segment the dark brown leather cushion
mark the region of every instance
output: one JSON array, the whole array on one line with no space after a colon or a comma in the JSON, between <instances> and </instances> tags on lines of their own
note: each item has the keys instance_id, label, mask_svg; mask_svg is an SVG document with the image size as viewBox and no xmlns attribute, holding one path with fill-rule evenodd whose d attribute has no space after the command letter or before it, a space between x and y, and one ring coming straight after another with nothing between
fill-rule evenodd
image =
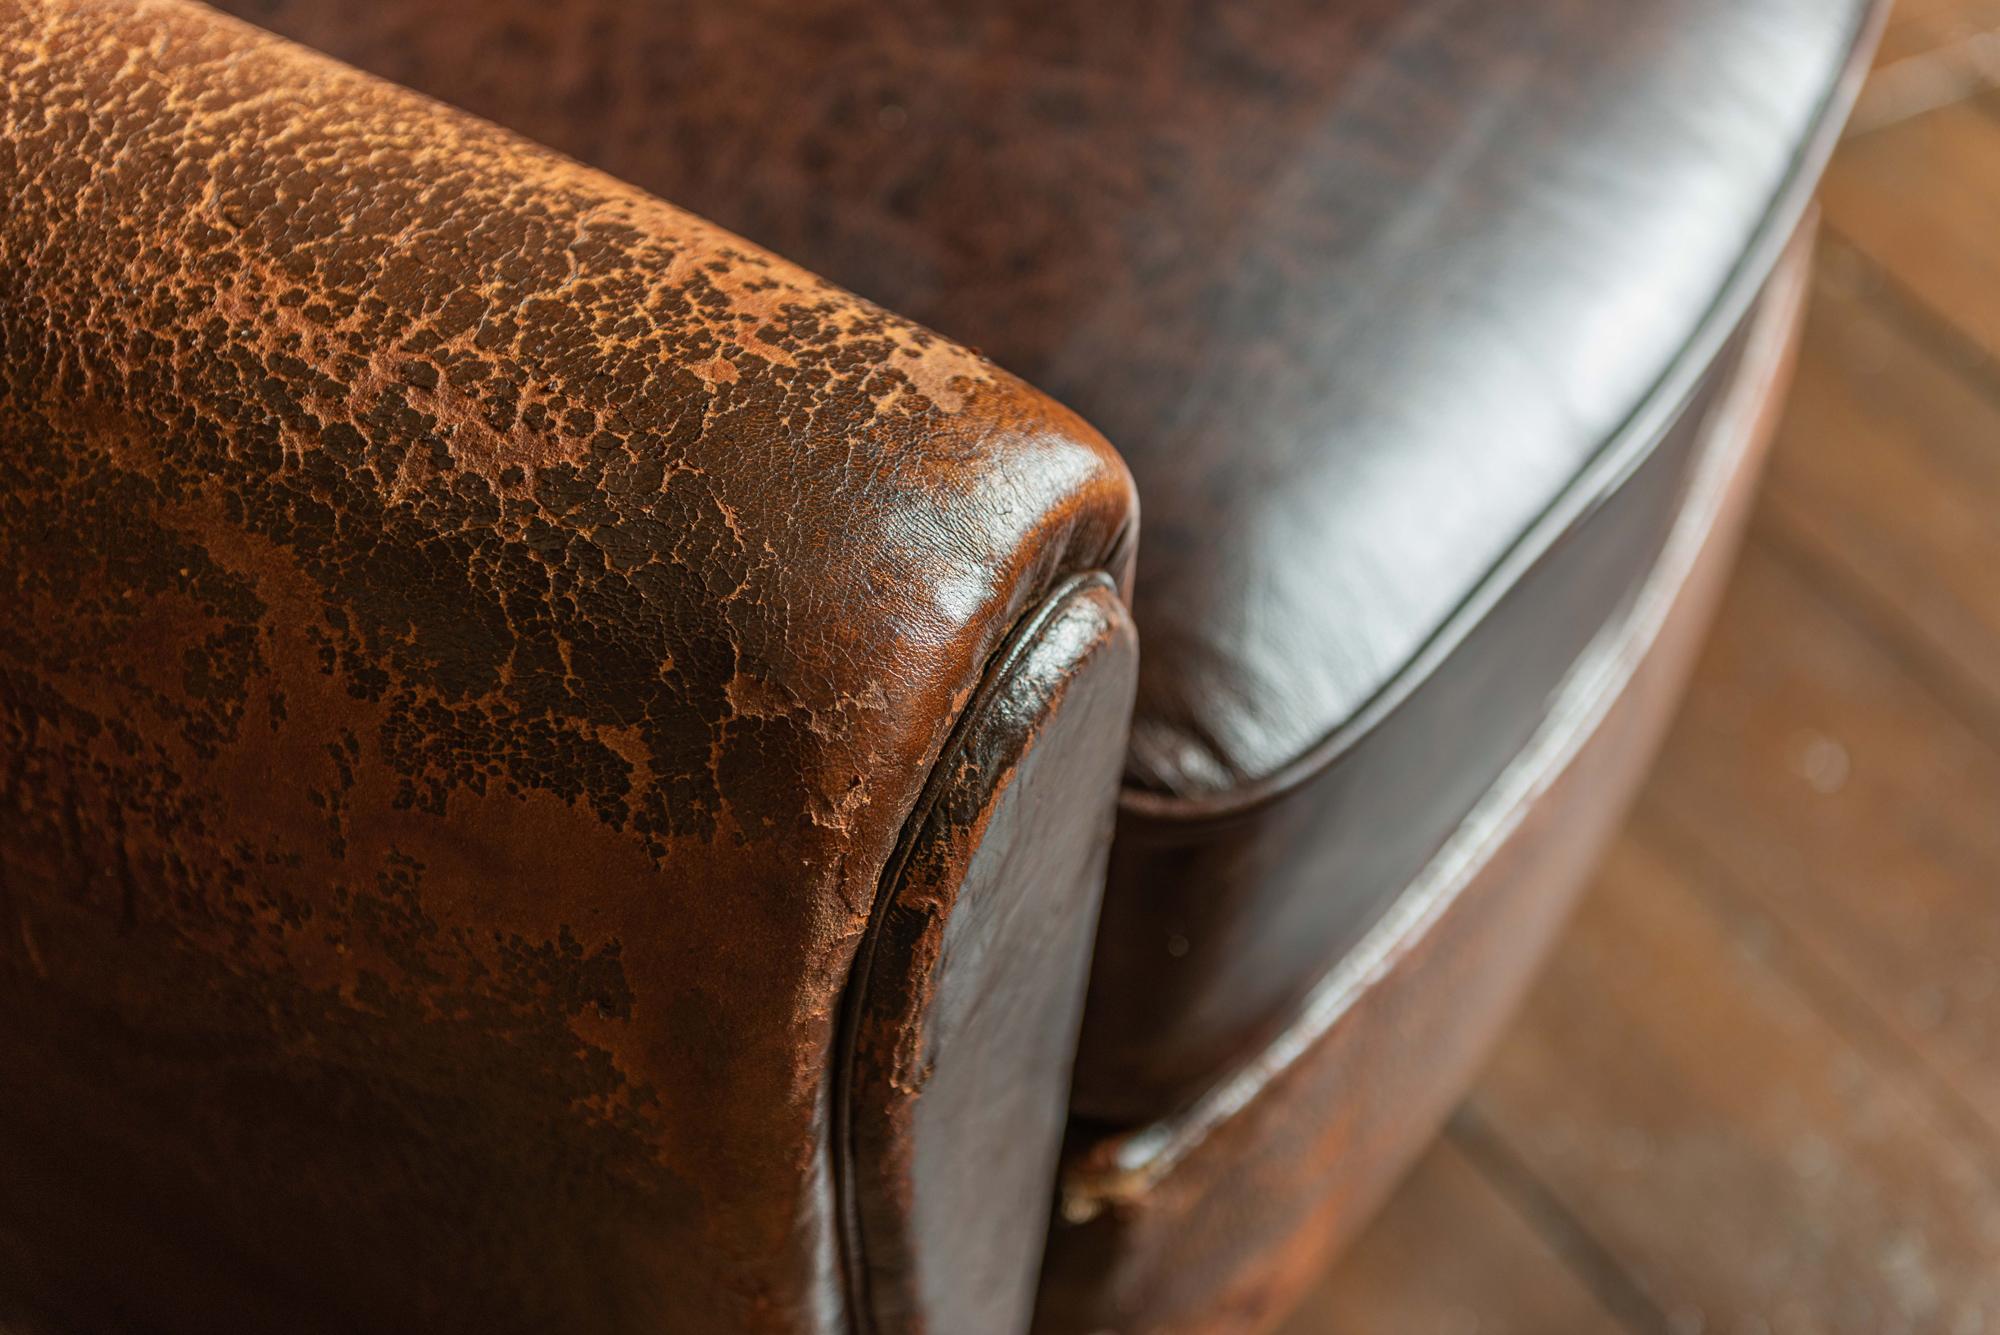
<instances>
[{"instance_id":1,"label":"dark brown leather cushion","mask_svg":"<svg viewBox=\"0 0 2000 1335\"><path fill-rule=\"evenodd\" d=\"M1760 236L1783 236L1790 221L1770 221L1817 127L1838 120L1836 86L1863 22L1864 0L1545 0L1497 5L1444 0L1063 3L1029 0L966 7L872 0L699 2L447 0L429 6L230 0L239 11L536 136L688 205L892 307L977 346L1092 419L1130 460L1147 510L1135 605L1144 650L1127 807L1195 827L1269 819L1222 886L1118 854L1096 984L1095 1012L1078 1090L1084 1111L1122 1121L1173 1106L1271 1025L1463 815L1466 794L1425 774L1484 782L1532 720L1564 655L1491 707L1428 715L1403 705L1446 656L1425 653L1462 605L1503 606L1509 553L1643 407L1671 418L1690 379L1654 394ZM1385 729L1375 763L1402 767L1416 805L1337 838L1314 801L1274 818L1241 813L1315 784L1358 737ZM1372 871L1353 842L1393 835L1401 844ZM1313 871L1278 883L1259 867L1277 858Z\"/></svg>"}]
</instances>

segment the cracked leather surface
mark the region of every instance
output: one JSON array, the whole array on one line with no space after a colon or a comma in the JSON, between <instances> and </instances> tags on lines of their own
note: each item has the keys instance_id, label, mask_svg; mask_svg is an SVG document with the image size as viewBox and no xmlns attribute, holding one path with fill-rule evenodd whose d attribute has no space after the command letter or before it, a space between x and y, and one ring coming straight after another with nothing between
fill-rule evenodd
<instances>
[{"instance_id":1,"label":"cracked leather surface","mask_svg":"<svg viewBox=\"0 0 2000 1335\"><path fill-rule=\"evenodd\" d=\"M0 0L0 635L0 1068L10 1072L0 1137L12 1199L2 1231L44 1310L82 1325L177 1299L208 1328L823 1330L839 1322L824 1138L832 1014L885 864L936 753L1010 626L1068 573L1120 563L1134 518L1128 477L1095 433L987 362L613 179L179 0ZM89 1258L124 1249L117 1285Z\"/></svg>"}]
</instances>

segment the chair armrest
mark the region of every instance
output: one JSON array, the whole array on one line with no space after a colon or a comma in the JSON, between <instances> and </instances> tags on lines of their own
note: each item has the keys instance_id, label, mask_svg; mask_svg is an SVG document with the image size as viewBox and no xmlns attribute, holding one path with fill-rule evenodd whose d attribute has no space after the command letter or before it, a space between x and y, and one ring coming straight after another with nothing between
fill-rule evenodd
<instances>
[{"instance_id":1,"label":"chair armrest","mask_svg":"<svg viewBox=\"0 0 2000 1335\"><path fill-rule=\"evenodd\" d=\"M1124 468L1090 428L981 359L644 194L482 123L180 0L0 0L0 727L0 1084L0 1235L20 1241L9 1303L85 1324L244 1329L829 1330L869 1324L867 1288L937 1292L906 1250L942 1143L907 1106L950 1061L934 1045L986 1022L940 1012L987 984L1044 999L1014 1078L1046 1120L1008 1174L1048 1180L1131 687L1132 639L1119 601L1136 511ZM1054 945L1013 923L1052 897L1063 905ZM890 1297L878 1325L925 1319ZM955 1099L994 1092L963 1074Z\"/></svg>"}]
</instances>

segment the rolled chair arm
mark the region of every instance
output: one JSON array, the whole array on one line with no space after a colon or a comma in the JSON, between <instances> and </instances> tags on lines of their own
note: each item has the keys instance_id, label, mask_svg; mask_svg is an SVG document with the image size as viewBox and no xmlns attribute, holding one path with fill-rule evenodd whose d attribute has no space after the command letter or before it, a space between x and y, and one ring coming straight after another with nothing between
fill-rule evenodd
<instances>
[{"instance_id":1,"label":"rolled chair arm","mask_svg":"<svg viewBox=\"0 0 2000 1335\"><path fill-rule=\"evenodd\" d=\"M980 359L675 209L506 133L180 0L0 0L0 767L0 1226L12 1267L0 1308L94 1328L808 1331L940 1327L935 1304L961 1301L997 1329L1026 1320L1132 683L1133 644L1120 599L1136 514L1125 469L1089 427ZM1012 1144L1009 1162L960 1164L939 1146Z\"/></svg>"}]
</instances>

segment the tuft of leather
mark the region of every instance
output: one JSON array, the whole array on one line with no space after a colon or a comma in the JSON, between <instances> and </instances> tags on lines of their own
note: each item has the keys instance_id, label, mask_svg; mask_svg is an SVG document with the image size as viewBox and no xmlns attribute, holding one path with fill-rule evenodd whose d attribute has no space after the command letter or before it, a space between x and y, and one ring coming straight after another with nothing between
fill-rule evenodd
<instances>
[{"instance_id":1,"label":"tuft of leather","mask_svg":"<svg viewBox=\"0 0 2000 1335\"><path fill-rule=\"evenodd\" d=\"M502 131L180 0L0 0L0 710L0 1166L20 1305L61 1326L138 1318L150 1328L814 1331L839 1327L824 1116L835 1011L884 868L935 757L1009 627L1069 574L1126 561L1135 507L1125 469L1089 427L984 361L670 206Z\"/></svg>"}]
</instances>

